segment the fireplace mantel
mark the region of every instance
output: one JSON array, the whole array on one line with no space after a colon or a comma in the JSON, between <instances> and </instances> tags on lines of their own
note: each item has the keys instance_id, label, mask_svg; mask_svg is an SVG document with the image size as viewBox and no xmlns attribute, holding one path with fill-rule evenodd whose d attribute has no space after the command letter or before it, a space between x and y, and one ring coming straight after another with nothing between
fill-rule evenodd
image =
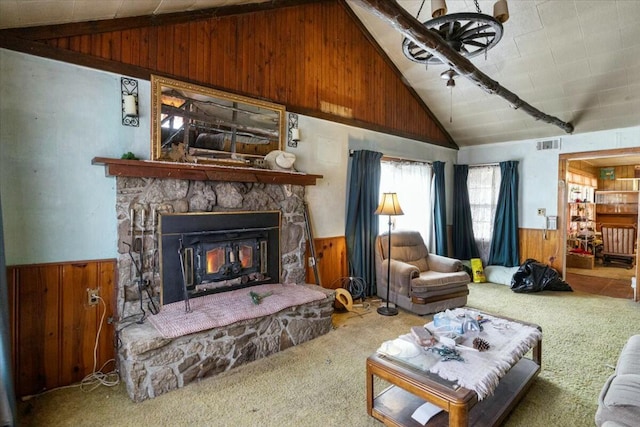
<instances>
[{"instance_id":1,"label":"fireplace mantel","mask_svg":"<svg viewBox=\"0 0 640 427\"><path fill-rule=\"evenodd\" d=\"M250 182L274 184L315 185L317 179L321 179L323 175L308 174L297 172L280 171L254 168L217 165L209 165L140 160L129 160L100 157L94 157L91 162L95 165L105 165L107 176L133 177L140 178L166 178L205 181L217 181Z\"/></svg>"}]
</instances>

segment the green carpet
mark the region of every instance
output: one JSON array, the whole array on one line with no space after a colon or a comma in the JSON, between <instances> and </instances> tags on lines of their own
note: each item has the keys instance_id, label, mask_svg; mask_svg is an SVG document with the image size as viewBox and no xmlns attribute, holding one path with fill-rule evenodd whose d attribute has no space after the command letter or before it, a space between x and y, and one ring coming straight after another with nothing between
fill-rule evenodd
<instances>
[{"instance_id":1,"label":"green carpet","mask_svg":"<svg viewBox=\"0 0 640 427\"><path fill-rule=\"evenodd\" d=\"M20 426L138 426L143 425L182 426L381 426L365 413L365 359L384 341L408 332L411 326L425 324L431 317L419 317L403 312L394 318L377 315L375 308L360 316L349 313L334 316L335 330L319 338L261 360L138 404L130 401L122 385L114 388L101 387L91 392L83 392L76 388L60 389L20 403ZM546 427L551 426L593 426L598 394L617 359L618 353L630 335L640 333L640 305L630 301L576 292L546 292L535 294L515 294L506 285L470 284L469 305L485 311L539 324L543 330L543 364L541 373L527 394L505 423L506 426Z\"/></svg>"}]
</instances>

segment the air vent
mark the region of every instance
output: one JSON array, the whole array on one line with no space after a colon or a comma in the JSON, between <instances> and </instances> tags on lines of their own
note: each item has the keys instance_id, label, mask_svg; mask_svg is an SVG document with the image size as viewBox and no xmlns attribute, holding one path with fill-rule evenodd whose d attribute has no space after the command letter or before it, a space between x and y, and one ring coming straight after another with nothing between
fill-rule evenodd
<instances>
[{"instance_id":1,"label":"air vent","mask_svg":"<svg viewBox=\"0 0 640 427\"><path fill-rule=\"evenodd\" d=\"M537 142L537 150L545 150L556 149L560 149L560 138L555 139L543 140Z\"/></svg>"}]
</instances>

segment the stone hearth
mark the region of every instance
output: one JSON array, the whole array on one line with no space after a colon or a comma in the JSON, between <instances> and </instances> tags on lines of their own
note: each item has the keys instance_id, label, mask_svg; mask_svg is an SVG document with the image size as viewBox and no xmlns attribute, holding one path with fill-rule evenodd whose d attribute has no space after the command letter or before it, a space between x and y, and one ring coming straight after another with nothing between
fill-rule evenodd
<instances>
[{"instance_id":1,"label":"stone hearth","mask_svg":"<svg viewBox=\"0 0 640 427\"><path fill-rule=\"evenodd\" d=\"M314 285L300 285L323 291L327 294L327 298L287 309L269 316L242 321L227 326L188 335L174 339L165 338L148 322L124 329L121 333L122 346L119 351L119 363L121 375L131 399L137 402L160 395L206 377L215 375L252 361L259 359L325 334L331 330L331 316L333 312L334 292Z\"/></svg>"}]
</instances>

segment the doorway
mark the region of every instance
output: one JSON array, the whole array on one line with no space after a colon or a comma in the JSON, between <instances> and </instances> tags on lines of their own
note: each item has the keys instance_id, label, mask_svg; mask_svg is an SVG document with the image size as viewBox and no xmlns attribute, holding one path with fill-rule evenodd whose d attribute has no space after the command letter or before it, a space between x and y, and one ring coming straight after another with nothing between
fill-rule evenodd
<instances>
[{"instance_id":1,"label":"doorway","mask_svg":"<svg viewBox=\"0 0 640 427\"><path fill-rule=\"evenodd\" d=\"M581 280L571 280L580 284L577 288L586 287L593 288L593 292L618 297L632 296L634 300L638 300L637 292L631 290L631 277L638 277L638 251L635 252L635 261L631 269L623 265L617 266L613 264L604 265L602 254L597 252L602 250L602 245L600 229L602 224L611 222L633 224L638 228L638 181L635 177L634 166L640 164L640 147L561 154L559 160L558 223L563 232L557 234L559 240L557 248L562 248L563 279L567 280L567 275L573 278L577 272ZM606 206L607 198L626 196L634 204L627 203L623 206L614 205ZM589 177L593 178L591 182L594 191L589 194ZM635 246L638 247L638 233L636 233ZM585 188L580 188L579 182L585 183Z\"/></svg>"}]
</instances>

